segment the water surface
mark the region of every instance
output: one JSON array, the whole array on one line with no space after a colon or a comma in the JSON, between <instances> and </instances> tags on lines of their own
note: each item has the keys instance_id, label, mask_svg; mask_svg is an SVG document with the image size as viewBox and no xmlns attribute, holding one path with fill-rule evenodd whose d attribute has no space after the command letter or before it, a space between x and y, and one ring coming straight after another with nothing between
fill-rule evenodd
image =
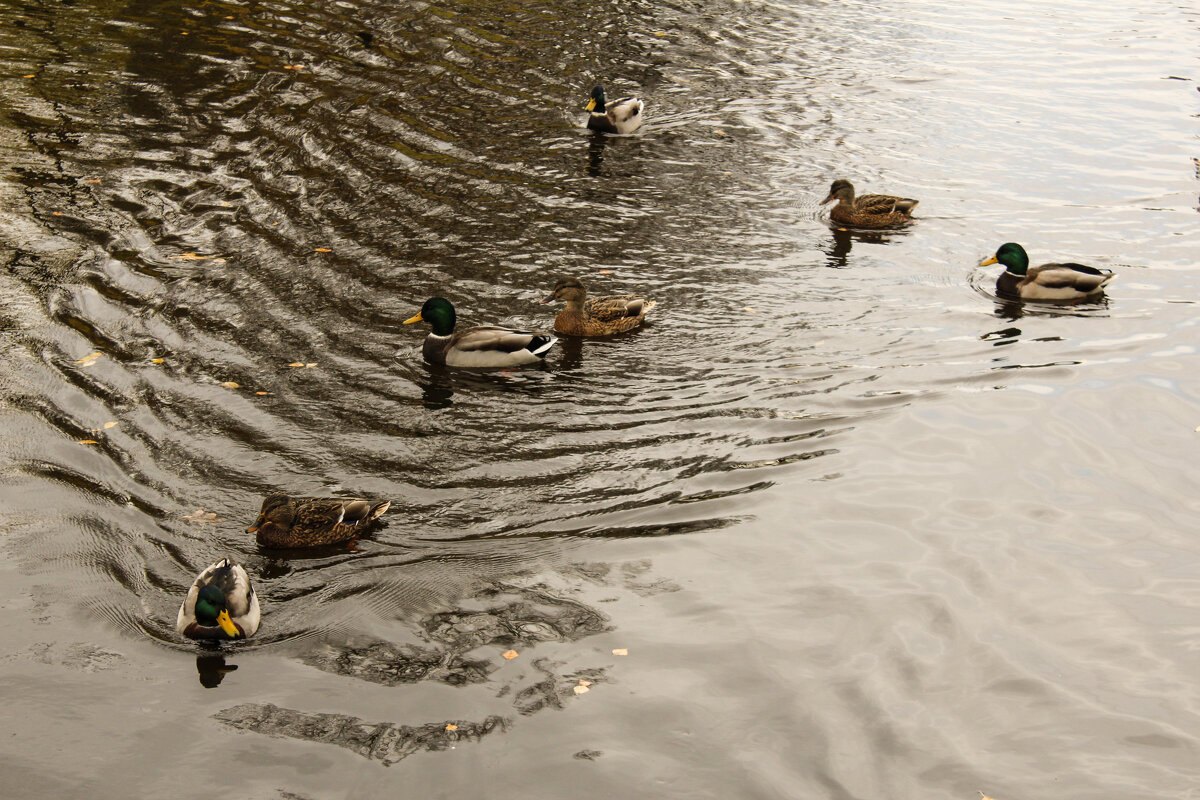
<instances>
[{"instance_id":1,"label":"water surface","mask_svg":"<svg viewBox=\"0 0 1200 800\"><path fill-rule=\"evenodd\" d=\"M1200 780L1200 545L1196 538L1198 173L1200 16L1183 3L1104 8L1078 2L956 4L610 2L585 4L289 2L25 4L0 11L4 149L0 449L4 457L4 694L14 732L0 752L5 794L42 797L229 794L236 797L540 796L1032 798L1192 797ZM611 340L559 341L544 366L493 373L446 372L420 362L421 330L401 325L432 294L452 298L464 323L548 327L554 313L537 302L566 274L600 293L638 291L659 300L649 327ZM259 549L244 531L267 492L390 496L387 524L352 548L286 556ZM228 554L252 572L266 612L259 636L222 654L196 649L173 632L177 603L197 571ZM1105 303L1059 310L1001 303L978 260L1014 239L1036 260L1073 259L1119 272ZM912 227L884 233L834 230L819 202L835 178L922 200ZM582 104L593 82L646 98L648 125L633 137L598 137L583 129Z\"/></svg>"}]
</instances>

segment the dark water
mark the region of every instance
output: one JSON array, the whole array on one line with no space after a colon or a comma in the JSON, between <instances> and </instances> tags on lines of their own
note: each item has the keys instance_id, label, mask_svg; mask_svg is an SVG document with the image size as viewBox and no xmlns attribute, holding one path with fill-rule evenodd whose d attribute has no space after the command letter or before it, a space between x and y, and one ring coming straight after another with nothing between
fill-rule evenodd
<instances>
[{"instance_id":1,"label":"dark water","mask_svg":"<svg viewBox=\"0 0 1200 800\"><path fill-rule=\"evenodd\" d=\"M1109 8L1087 3L590 3L577 6L482 2L58 3L42 0L0 8L3 271L0 275L3 631L0 684L10 723L0 757L4 796L573 797L1086 798L1195 798L1200 777L1200 502L1195 469L1200 420L1197 344L1200 14L1188 3ZM552 312L537 303L566 274L601 292L641 291L658 300L651 327L613 340L559 342L545 366L478 375L431 370L418 359L423 331L399 325L435 293L453 299L464 322L548 327ZM387 525L355 547L291 557L260 551L244 531L266 492L390 496ZM177 604L196 571L226 553L249 567L265 607L260 635L222 654L197 649L173 633ZM1022 241L1036 262L1070 258L1118 271L1107 303L1064 310L1003 305L990 296L996 273L973 266L1003 241ZM818 203L833 178L922 199L912 228L887 234L832 231ZM596 138L581 127L587 91L595 81L646 97L648 125L632 137Z\"/></svg>"}]
</instances>

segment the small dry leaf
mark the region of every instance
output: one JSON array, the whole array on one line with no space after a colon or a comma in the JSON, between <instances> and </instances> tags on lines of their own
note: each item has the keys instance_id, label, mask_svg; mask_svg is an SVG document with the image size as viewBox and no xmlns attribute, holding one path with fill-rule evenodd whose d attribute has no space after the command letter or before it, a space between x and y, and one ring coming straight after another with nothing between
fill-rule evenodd
<instances>
[{"instance_id":1,"label":"small dry leaf","mask_svg":"<svg viewBox=\"0 0 1200 800\"><path fill-rule=\"evenodd\" d=\"M214 256L203 256L196 253L185 253L168 257L172 259L193 261L204 260L214 260L222 263L225 259Z\"/></svg>"},{"instance_id":2,"label":"small dry leaf","mask_svg":"<svg viewBox=\"0 0 1200 800\"><path fill-rule=\"evenodd\" d=\"M758 313L755 308L750 307L746 307L742 310L748 313Z\"/></svg>"},{"instance_id":3,"label":"small dry leaf","mask_svg":"<svg viewBox=\"0 0 1200 800\"><path fill-rule=\"evenodd\" d=\"M89 179L84 181L86 182L84 183L91 184L100 184L102 180L98 179Z\"/></svg>"},{"instance_id":4,"label":"small dry leaf","mask_svg":"<svg viewBox=\"0 0 1200 800\"><path fill-rule=\"evenodd\" d=\"M615 648L612 650L612 654L618 656L625 656L629 654L627 648Z\"/></svg>"},{"instance_id":5,"label":"small dry leaf","mask_svg":"<svg viewBox=\"0 0 1200 800\"><path fill-rule=\"evenodd\" d=\"M312 368L317 366L318 362L310 362L304 364L305 369L306 368Z\"/></svg>"},{"instance_id":6,"label":"small dry leaf","mask_svg":"<svg viewBox=\"0 0 1200 800\"><path fill-rule=\"evenodd\" d=\"M293 70L298 71L304 69L304 65L287 65L283 67L286 70Z\"/></svg>"},{"instance_id":7,"label":"small dry leaf","mask_svg":"<svg viewBox=\"0 0 1200 800\"><path fill-rule=\"evenodd\" d=\"M714 130L716 136L724 136L726 135L725 131L719 129Z\"/></svg>"},{"instance_id":8,"label":"small dry leaf","mask_svg":"<svg viewBox=\"0 0 1200 800\"><path fill-rule=\"evenodd\" d=\"M189 32L187 31L180 31L181 35L189 35Z\"/></svg>"},{"instance_id":9,"label":"small dry leaf","mask_svg":"<svg viewBox=\"0 0 1200 800\"><path fill-rule=\"evenodd\" d=\"M232 207L232 203L226 201L222 201L219 205L223 207Z\"/></svg>"},{"instance_id":10,"label":"small dry leaf","mask_svg":"<svg viewBox=\"0 0 1200 800\"><path fill-rule=\"evenodd\" d=\"M586 686L581 684L573 687L573 691L576 695L580 695L591 690Z\"/></svg>"},{"instance_id":11,"label":"small dry leaf","mask_svg":"<svg viewBox=\"0 0 1200 800\"><path fill-rule=\"evenodd\" d=\"M33 78L37 76L34 74L23 75L24 78Z\"/></svg>"},{"instance_id":12,"label":"small dry leaf","mask_svg":"<svg viewBox=\"0 0 1200 800\"><path fill-rule=\"evenodd\" d=\"M107 430L117 426L119 422L115 421L111 421L104 423L103 428Z\"/></svg>"},{"instance_id":13,"label":"small dry leaf","mask_svg":"<svg viewBox=\"0 0 1200 800\"><path fill-rule=\"evenodd\" d=\"M160 364L164 363L165 359L163 358L153 358L155 359L151 359L151 362L155 364Z\"/></svg>"},{"instance_id":14,"label":"small dry leaf","mask_svg":"<svg viewBox=\"0 0 1200 800\"><path fill-rule=\"evenodd\" d=\"M304 362L291 362L286 366L294 368L304 367Z\"/></svg>"},{"instance_id":15,"label":"small dry leaf","mask_svg":"<svg viewBox=\"0 0 1200 800\"><path fill-rule=\"evenodd\" d=\"M330 248L320 247L316 248L315 247L315 252L319 252L324 253L332 252Z\"/></svg>"},{"instance_id":16,"label":"small dry leaf","mask_svg":"<svg viewBox=\"0 0 1200 800\"><path fill-rule=\"evenodd\" d=\"M505 659L510 660L516 658L519 654L514 650L509 650L504 652L502 655Z\"/></svg>"},{"instance_id":17,"label":"small dry leaf","mask_svg":"<svg viewBox=\"0 0 1200 800\"><path fill-rule=\"evenodd\" d=\"M264 396L269 395L269 392L263 391L256 391L255 394L259 396Z\"/></svg>"},{"instance_id":18,"label":"small dry leaf","mask_svg":"<svg viewBox=\"0 0 1200 800\"><path fill-rule=\"evenodd\" d=\"M233 20L234 18L234 16L226 16L225 19L228 20Z\"/></svg>"},{"instance_id":19,"label":"small dry leaf","mask_svg":"<svg viewBox=\"0 0 1200 800\"><path fill-rule=\"evenodd\" d=\"M220 384L223 387L231 389L236 389L241 386L237 383L232 381L228 381Z\"/></svg>"},{"instance_id":20,"label":"small dry leaf","mask_svg":"<svg viewBox=\"0 0 1200 800\"><path fill-rule=\"evenodd\" d=\"M598 274L605 275L612 274L614 270L600 270L599 269Z\"/></svg>"},{"instance_id":21,"label":"small dry leaf","mask_svg":"<svg viewBox=\"0 0 1200 800\"><path fill-rule=\"evenodd\" d=\"M83 439L85 440L80 440L76 443L83 445L95 445L100 443L96 440L88 439Z\"/></svg>"},{"instance_id":22,"label":"small dry leaf","mask_svg":"<svg viewBox=\"0 0 1200 800\"><path fill-rule=\"evenodd\" d=\"M457 724L449 723L445 727L445 731L456 731L458 728Z\"/></svg>"},{"instance_id":23,"label":"small dry leaf","mask_svg":"<svg viewBox=\"0 0 1200 800\"><path fill-rule=\"evenodd\" d=\"M87 355L77 360L76 363L83 364L86 362L94 362L103 355L98 351Z\"/></svg>"},{"instance_id":24,"label":"small dry leaf","mask_svg":"<svg viewBox=\"0 0 1200 800\"><path fill-rule=\"evenodd\" d=\"M654 36L659 37L665 37L668 35L666 32L660 31L658 32L654 32Z\"/></svg>"},{"instance_id":25,"label":"small dry leaf","mask_svg":"<svg viewBox=\"0 0 1200 800\"><path fill-rule=\"evenodd\" d=\"M580 686L589 687L594 682L584 679L580 678L578 682Z\"/></svg>"},{"instance_id":26,"label":"small dry leaf","mask_svg":"<svg viewBox=\"0 0 1200 800\"><path fill-rule=\"evenodd\" d=\"M53 214L51 215L58 216L63 216L63 212L55 211L51 213Z\"/></svg>"}]
</instances>

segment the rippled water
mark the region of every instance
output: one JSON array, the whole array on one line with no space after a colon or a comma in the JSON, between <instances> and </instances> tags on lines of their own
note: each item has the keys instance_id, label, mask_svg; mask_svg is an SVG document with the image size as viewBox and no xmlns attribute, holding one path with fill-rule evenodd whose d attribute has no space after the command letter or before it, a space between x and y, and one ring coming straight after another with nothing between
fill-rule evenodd
<instances>
[{"instance_id":1,"label":"rippled water","mask_svg":"<svg viewBox=\"0 0 1200 800\"><path fill-rule=\"evenodd\" d=\"M0 284L5 640L0 676L13 734L0 749L6 796L153 795L268 797L488 796L669 797L1195 797L1200 780L1200 550L1195 452L1200 422L1197 341L1200 15L1190 4L970 3L607 2L583 6L349 1L326 3L28 3L0 8L3 271ZM420 362L421 331L401 324L432 294L452 298L463 322L548 328L554 312L536 302L565 274L601 293L638 291L659 300L649 327L611 340L560 340L543 366L492 373L442 371ZM286 556L257 548L245 530L267 492L391 497L386 525L353 547ZM194 574L222 554L247 564L265 607L259 636L222 653L197 649L174 634L175 609ZM1062 309L1005 304L994 297L995 270L974 266L1005 240L1023 242L1034 261L1078 260L1117 271L1106 303ZM820 201L833 178L921 199L914 226L890 233L834 230ZM581 126L594 82L645 97L648 124L635 136L596 137Z\"/></svg>"}]
</instances>

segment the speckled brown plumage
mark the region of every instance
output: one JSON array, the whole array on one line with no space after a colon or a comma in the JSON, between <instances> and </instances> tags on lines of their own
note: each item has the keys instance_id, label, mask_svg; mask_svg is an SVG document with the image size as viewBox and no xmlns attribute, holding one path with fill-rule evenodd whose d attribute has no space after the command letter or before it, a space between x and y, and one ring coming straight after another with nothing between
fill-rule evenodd
<instances>
[{"instance_id":1,"label":"speckled brown plumage","mask_svg":"<svg viewBox=\"0 0 1200 800\"><path fill-rule=\"evenodd\" d=\"M848 181L840 179L833 181L829 194L822 204L837 200L830 213L833 221L853 227L874 228L892 227L910 222L912 210L919 204L918 200L896 196L877 194L868 194L856 197L853 185Z\"/></svg>"},{"instance_id":2,"label":"speckled brown plumage","mask_svg":"<svg viewBox=\"0 0 1200 800\"><path fill-rule=\"evenodd\" d=\"M359 536L368 526L388 509L390 502L355 498L290 497L283 494L273 494L264 500L259 515L247 532L256 534L256 540L261 546L273 548L300 548L340 543Z\"/></svg>"},{"instance_id":3,"label":"speckled brown plumage","mask_svg":"<svg viewBox=\"0 0 1200 800\"><path fill-rule=\"evenodd\" d=\"M566 308L557 315L554 325L555 331L561 334L580 336L602 336L625 332L641 325L647 313L656 305L656 301L633 295L608 296L587 298L585 289L577 279L569 278L559 282L550 296L542 300L543 304L559 300L566 300Z\"/></svg>"}]
</instances>

